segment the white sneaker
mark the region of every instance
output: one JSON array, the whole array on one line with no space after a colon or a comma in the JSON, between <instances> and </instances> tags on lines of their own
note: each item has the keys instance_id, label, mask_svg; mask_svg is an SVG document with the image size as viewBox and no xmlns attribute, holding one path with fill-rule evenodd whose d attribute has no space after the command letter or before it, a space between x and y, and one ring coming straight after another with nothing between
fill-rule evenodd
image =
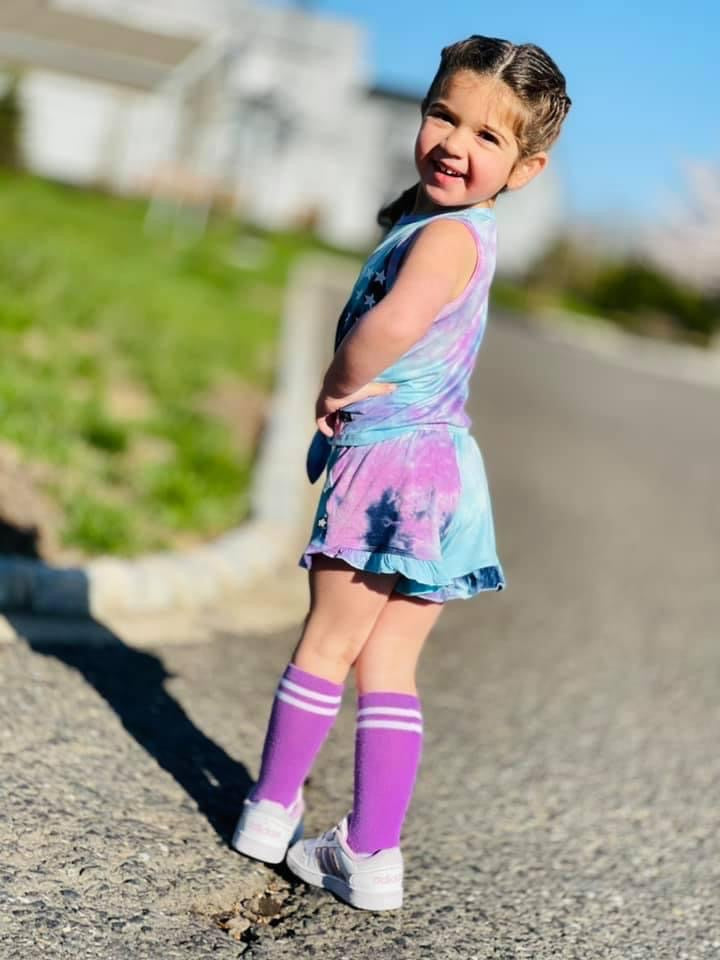
<instances>
[{"instance_id":1,"label":"white sneaker","mask_svg":"<svg viewBox=\"0 0 720 960\"><path fill-rule=\"evenodd\" d=\"M347 841L347 816L339 824L318 838L297 842L289 849L286 861L289 869L301 879L312 885L326 888L354 907L369 910L387 910L401 908L403 897L403 858L399 847L384 849L371 854L356 854L349 847Z\"/></svg>"},{"instance_id":2,"label":"white sneaker","mask_svg":"<svg viewBox=\"0 0 720 960\"><path fill-rule=\"evenodd\" d=\"M303 824L304 804L301 790L291 808L287 808L280 803L264 799L255 802L249 798L244 801L243 809L236 826L232 840L232 847L237 851L253 858L269 863L279 863L284 859L289 845L299 840L303 835Z\"/></svg>"}]
</instances>

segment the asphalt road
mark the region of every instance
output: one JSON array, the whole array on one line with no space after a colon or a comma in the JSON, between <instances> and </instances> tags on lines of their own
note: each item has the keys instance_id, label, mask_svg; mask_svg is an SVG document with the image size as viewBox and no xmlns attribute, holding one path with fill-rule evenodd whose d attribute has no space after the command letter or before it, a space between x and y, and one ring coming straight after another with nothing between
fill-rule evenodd
<instances>
[{"instance_id":1,"label":"asphalt road","mask_svg":"<svg viewBox=\"0 0 720 960\"><path fill-rule=\"evenodd\" d=\"M34 640L0 645L0 955L6 960L44 958L278 958L548 958L686 960L720 957L718 790L720 786L720 392L632 371L506 323L496 323L481 353L472 406L475 433L484 452L495 508L498 542L509 590L448 606L420 666L426 733L422 770L405 831L406 905L399 914L363 914L232 853L226 846L240 795L255 772L273 687L295 641L294 630L261 637L217 631L203 643L135 650L116 638L92 648ZM353 698L351 692L307 788L309 832L321 831L348 809L352 775Z\"/></svg>"}]
</instances>

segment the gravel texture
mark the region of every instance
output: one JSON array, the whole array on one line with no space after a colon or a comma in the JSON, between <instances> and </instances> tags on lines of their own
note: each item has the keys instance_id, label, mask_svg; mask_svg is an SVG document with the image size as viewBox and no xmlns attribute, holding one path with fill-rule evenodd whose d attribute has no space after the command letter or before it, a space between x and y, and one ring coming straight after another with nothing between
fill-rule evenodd
<instances>
[{"instance_id":1,"label":"gravel texture","mask_svg":"<svg viewBox=\"0 0 720 960\"><path fill-rule=\"evenodd\" d=\"M697 960L720 957L718 789L720 566L719 423L708 391L640 375L510 326L492 330L482 357L474 409L495 502L499 546L509 583L507 592L449 606L427 648L420 679L427 731L420 777L405 831L406 903L401 912L374 915L351 910L328 895L291 881L284 868L270 869L233 854L226 846L241 797L255 772L274 685L292 650L295 630L240 635L242 624L208 627L205 637L182 645L169 636L141 650L107 633L105 643L74 645L65 624L62 645L25 622L26 639L0 643L0 744L4 787L0 815L0 955L5 960L124 958L290 957L545 960ZM325 829L348 809L352 776L353 698L349 688L342 714L307 786L309 834Z\"/></svg>"}]
</instances>

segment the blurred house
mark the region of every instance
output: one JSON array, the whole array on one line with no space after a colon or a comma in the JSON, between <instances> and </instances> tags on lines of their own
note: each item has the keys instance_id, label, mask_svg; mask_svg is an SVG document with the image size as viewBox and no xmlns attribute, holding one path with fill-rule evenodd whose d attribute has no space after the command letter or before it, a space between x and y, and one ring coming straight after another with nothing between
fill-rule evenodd
<instances>
[{"instance_id":1,"label":"blurred house","mask_svg":"<svg viewBox=\"0 0 720 960\"><path fill-rule=\"evenodd\" d=\"M100 184L124 191L134 189L156 162L156 133L172 126L178 108L155 91L198 50L200 43L196 37L155 34L90 16L64 12L38 0L4 0L0 6L0 63L5 70L21 74L24 152L28 166L38 173L70 182Z\"/></svg>"},{"instance_id":2,"label":"blurred house","mask_svg":"<svg viewBox=\"0 0 720 960\"><path fill-rule=\"evenodd\" d=\"M181 204L205 211L218 202L264 226L313 225L326 240L346 248L363 248L376 238L375 214L380 205L414 181L412 152L421 96L371 85L364 56L366 35L360 24L323 15L298 7L268 7L238 0L4 0L0 5L0 68L21 71L25 124L25 151L28 167L49 177L152 195L154 212ZM546 174L535 186L501 201L498 216L502 226L501 264L509 271L522 269L539 251L556 224L561 207L558 182Z\"/></svg>"}]
</instances>

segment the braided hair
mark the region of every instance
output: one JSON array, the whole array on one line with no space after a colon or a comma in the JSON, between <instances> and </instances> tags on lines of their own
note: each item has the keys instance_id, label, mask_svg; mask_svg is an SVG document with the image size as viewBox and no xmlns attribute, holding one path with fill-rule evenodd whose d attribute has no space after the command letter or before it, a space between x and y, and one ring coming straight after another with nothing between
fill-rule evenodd
<instances>
[{"instance_id":1,"label":"braided hair","mask_svg":"<svg viewBox=\"0 0 720 960\"><path fill-rule=\"evenodd\" d=\"M550 56L535 44L515 44L506 40L474 35L442 49L440 64L421 106L423 116L431 102L445 91L453 76L460 71L467 70L502 81L513 93L523 108L516 120L514 132L518 143L521 159L549 148L559 135L562 124L571 106L571 101L566 92L565 77ZM382 207L377 218L379 224L387 229L393 226L399 218L411 212L415 205L419 184L415 184L390 203Z\"/></svg>"}]
</instances>

